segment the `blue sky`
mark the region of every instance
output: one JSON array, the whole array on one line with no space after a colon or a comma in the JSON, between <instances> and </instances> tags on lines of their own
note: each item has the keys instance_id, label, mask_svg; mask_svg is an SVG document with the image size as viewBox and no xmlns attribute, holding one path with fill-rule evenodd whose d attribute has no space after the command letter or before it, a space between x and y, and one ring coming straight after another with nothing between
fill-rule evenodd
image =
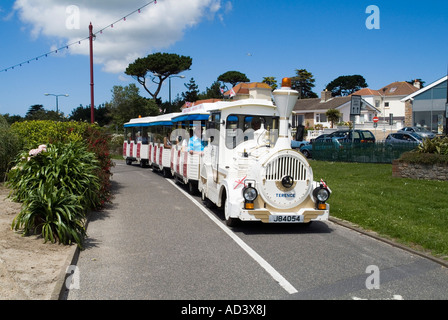
<instances>
[{"instance_id":1,"label":"blue sky","mask_svg":"<svg viewBox=\"0 0 448 320\"><path fill-rule=\"evenodd\" d=\"M392 82L421 78L427 85L446 75L448 62L448 3L444 1L321 1L211 0L159 0L111 27L109 25L149 2L149 0L1 0L0 5L0 33L2 40L0 55L0 114L16 114L24 116L31 105L42 104L47 110L55 110L55 98L43 93L70 94L59 99L59 110L69 115L75 107L90 105L90 79L87 41L11 69L9 68L88 36L88 23L92 22L95 32L109 26L102 34L98 34L94 46L95 105L111 101L113 86L136 83L142 96L149 96L137 82L123 72L128 63L154 52L166 52L189 56L193 59L191 70L184 72L185 79L172 78L172 98L187 88L183 85L193 78L202 92L224 72L234 70L244 73L252 82L260 81L267 76L275 76L279 82L282 77L295 75L295 69L308 69L316 79L314 91L319 94L329 82L341 75L361 74L371 89L378 89ZM376 5L379 10L379 29L367 29L366 22L373 12L365 13L368 5ZM168 100L168 82L160 93L163 100ZM77 12L69 8L79 8ZM79 20L79 28L74 23Z\"/></svg>"}]
</instances>

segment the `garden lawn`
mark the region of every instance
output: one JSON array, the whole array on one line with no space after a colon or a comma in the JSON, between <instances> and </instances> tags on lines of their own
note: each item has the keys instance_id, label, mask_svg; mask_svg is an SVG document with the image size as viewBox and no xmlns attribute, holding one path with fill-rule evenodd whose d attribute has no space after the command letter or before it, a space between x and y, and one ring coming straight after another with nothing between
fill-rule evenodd
<instances>
[{"instance_id":1,"label":"garden lawn","mask_svg":"<svg viewBox=\"0 0 448 320\"><path fill-rule=\"evenodd\" d=\"M448 181L417 180L392 177L392 164L384 164L328 162L311 160L310 163L313 169L314 180L323 179L333 192L329 200L330 206L330 215L356 224L365 229L374 231L383 236L389 237L414 248L423 248L429 250L435 256L448 260Z\"/></svg>"}]
</instances>

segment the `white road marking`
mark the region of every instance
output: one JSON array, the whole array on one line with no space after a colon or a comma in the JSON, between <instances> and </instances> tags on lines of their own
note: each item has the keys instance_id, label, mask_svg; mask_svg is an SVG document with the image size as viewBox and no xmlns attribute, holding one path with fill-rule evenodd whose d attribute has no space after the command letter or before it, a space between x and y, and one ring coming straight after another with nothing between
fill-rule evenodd
<instances>
[{"instance_id":1,"label":"white road marking","mask_svg":"<svg viewBox=\"0 0 448 320\"><path fill-rule=\"evenodd\" d=\"M250 247L218 219L208 210L201 205L198 201L189 194L183 190L173 181L169 179L165 180L169 182L184 194L188 198L199 208L228 235L245 251L262 267L271 275L274 280L278 282L280 286L284 288L289 294L293 294L298 292L287 280L256 252Z\"/></svg>"}]
</instances>

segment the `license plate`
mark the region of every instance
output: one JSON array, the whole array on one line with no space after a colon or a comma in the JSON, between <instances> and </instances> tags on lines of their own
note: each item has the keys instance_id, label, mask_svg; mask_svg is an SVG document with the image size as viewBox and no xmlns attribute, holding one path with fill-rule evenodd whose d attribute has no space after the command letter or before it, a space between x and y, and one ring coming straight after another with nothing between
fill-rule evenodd
<instances>
[{"instance_id":1,"label":"license plate","mask_svg":"<svg viewBox=\"0 0 448 320\"><path fill-rule=\"evenodd\" d=\"M301 215L270 215L269 218L269 222L272 223L299 223L303 222L303 216Z\"/></svg>"}]
</instances>

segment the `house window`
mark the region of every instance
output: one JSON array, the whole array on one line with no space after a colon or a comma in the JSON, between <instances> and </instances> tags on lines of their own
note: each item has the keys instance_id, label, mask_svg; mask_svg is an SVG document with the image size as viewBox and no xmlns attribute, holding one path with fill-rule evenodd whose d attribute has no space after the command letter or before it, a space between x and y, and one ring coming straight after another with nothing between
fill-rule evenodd
<instances>
[{"instance_id":1,"label":"house window","mask_svg":"<svg viewBox=\"0 0 448 320\"><path fill-rule=\"evenodd\" d=\"M316 123L321 122L327 122L327 119L326 114L322 113L318 114L316 114Z\"/></svg>"},{"instance_id":2,"label":"house window","mask_svg":"<svg viewBox=\"0 0 448 320\"><path fill-rule=\"evenodd\" d=\"M384 105L386 108L389 108L389 102L385 102Z\"/></svg>"}]
</instances>

